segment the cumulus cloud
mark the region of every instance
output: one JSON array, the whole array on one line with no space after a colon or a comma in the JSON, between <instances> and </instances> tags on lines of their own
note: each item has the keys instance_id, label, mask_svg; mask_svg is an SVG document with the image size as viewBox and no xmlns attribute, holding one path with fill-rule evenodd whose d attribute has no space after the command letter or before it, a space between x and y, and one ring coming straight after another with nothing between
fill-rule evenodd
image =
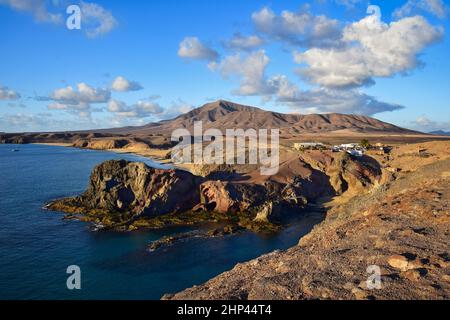
<instances>
[{"instance_id":1,"label":"cumulus cloud","mask_svg":"<svg viewBox=\"0 0 450 320\"><path fill-rule=\"evenodd\" d=\"M95 3L88 3L82 1L80 4L82 15L82 27L88 37L93 38L109 33L112 30L118 25L116 20L110 11Z\"/></svg>"},{"instance_id":2,"label":"cumulus cloud","mask_svg":"<svg viewBox=\"0 0 450 320\"><path fill-rule=\"evenodd\" d=\"M412 122L411 125L418 130L421 131L425 132L440 131L450 132L450 121L445 121L441 122L430 120L427 116L423 115L422 115Z\"/></svg>"},{"instance_id":3,"label":"cumulus cloud","mask_svg":"<svg viewBox=\"0 0 450 320\"><path fill-rule=\"evenodd\" d=\"M441 38L443 31L432 26L421 16L408 17L388 24L382 22L379 7L369 5L367 17L344 27L340 22L321 16L314 16L307 12L295 12L283 11L279 16L266 7L252 14L252 19L258 31L270 39L286 41L297 46L308 46L305 52L294 52L294 61L302 66L298 71L301 77L318 86L305 91L282 74L268 76L266 72L270 60L264 50L252 51L253 45L257 48L258 41L248 41L251 45L246 45L249 38L236 34L234 45L229 41L224 47L237 48L240 52L226 56L220 60L210 61L208 65L211 71L218 72L225 79L238 79L239 85L231 94L242 96L260 96L264 102L272 101L277 105L287 106L296 112L309 113L352 113L368 115L404 109L403 105L380 101L375 97L362 92L359 88L365 85L373 84L376 77L389 77L399 74L405 74L421 65L418 56L425 48ZM360 1L347 1L350 6Z\"/></svg>"},{"instance_id":4,"label":"cumulus cloud","mask_svg":"<svg viewBox=\"0 0 450 320\"><path fill-rule=\"evenodd\" d=\"M43 22L48 23L59 24L63 22L63 18L62 14L58 13L53 13L49 11L48 5L48 1L42 0L0 0L0 4L8 5L13 9L18 11L27 12L31 13L37 22Z\"/></svg>"},{"instance_id":5,"label":"cumulus cloud","mask_svg":"<svg viewBox=\"0 0 450 320\"><path fill-rule=\"evenodd\" d=\"M362 2L369 2L366 0L335 0L337 4L343 5L348 8L353 8L358 4Z\"/></svg>"},{"instance_id":6,"label":"cumulus cloud","mask_svg":"<svg viewBox=\"0 0 450 320\"><path fill-rule=\"evenodd\" d=\"M261 50L247 55L238 54L227 57L217 65L217 69L225 78L236 77L240 78L240 86L232 92L233 94L247 96L261 96L264 101L274 100L276 104L288 106L297 112L308 113L329 113L333 112L342 113L352 113L369 115L373 115L382 112L399 110L404 106L382 102L373 97L363 93L358 90L340 90L334 89L318 88L307 91L301 90L296 84L292 82L284 75L277 75L269 77L266 74L266 68L270 60L262 49Z\"/></svg>"},{"instance_id":7,"label":"cumulus cloud","mask_svg":"<svg viewBox=\"0 0 450 320\"><path fill-rule=\"evenodd\" d=\"M180 115L188 112L194 109L195 107L191 104L181 99L179 99L175 101L167 108L165 108L164 112L158 115L159 120L160 119L172 119Z\"/></svg>"},{"instance_id":8,"label":"cumulus cloud","mask_svg":"<svg viewBox=\"0 0 450 320\"><path fill-rule=\"evenodd\" d=\"M149 100L139 100L136 104L129 106L124 102L112 99L108 103L108 111L112 113L116 116L122 118L144 118L152 116L157 114L161 114L164 110L159 104L153 101Z\"/></svg>"},{"instance_id":9,"label":"cumulus cloud","mask_svg":"<svg viewBox=\"0 0 450 320\"><path fill-rule=\"evenodd\" d=\"M76 90L71 86L55 90L50 96L51 99L60 102L64 102L76 104L77 103L100 103L108 101L110 97L110 91L106 89L94 88L85 83L79 83Z\"/></svg>"},{"instance_id":10,"label":"cumulus cloud","mask_svg":"<svg viewBox=\"0 0 450 320\"><path fill-rule=\"evenodd\" d=\"M265 43L263 39L256 35L244 36L239 33L236 33L231 39L226 42L225 43L225 47L230 49L239 50L245 50L243 51L251 50L255 49L261 46Z\"/></svg>"},{"instance_id":11,"label":"cumulus cloud","mask_svg":"<svg viewBox=\"0 0 450 320\"><path fill-rule=\"evenodd\" d=\"M114 80L112 84L112 90L120 92L137 91L143 89L143 87L137 82L128 80L121 76L117 76Z\"/></svg>"},{"instance_id":12,"label":"cumulus cloud","mask_svg":"<svg viewBox=\"0 0 450 320\"><path fill-rule=\"evenodd\" d=\"M31 13L36 21L55 24L63 24L65 17L65 4L59 1L35 0L0 0L0 4L6 5L17 11L27 12ZM82 17L81 21L82 29L88 37L93 38L106 34L115 28L117 24L117 22L111 12L100 5L95 3L81 1L78 3L73 3L80 6Z\"/></svg>"},{"instance_id":13,"label":"cumulus cloud","mask_svg":"<svg viewBox=\"0 0 450 320\"><path fill-rule=\"evenodd\" d=\"M265 75L265 70L270 60L263 49L243 56L241 53L225 57L222 61L213 67L213 70L218 70L224 78L229 78L238 77L240 80L240 87L232 92L237 95L247 96L258 95L264 95L273 94L272 90L268 84Z\"/></svg>"},{"instance_id":14,"label":"cumulus cloud","mask_svg":"<svg viewBox=\"0 0 450 320\"><path fill-rule=\"evenodd\" d=\"M291 100L281 99L278 100L283 101L294 110L301 113L347 113L367 115L373 115L378 113L399 110L404 108L403 106L384 102L378 100L374 97L366 94L358 90L338 90L322 88L318 88L307 91L298 91Z\"/></svg>"},{"instance_id":15,"label":"cumulus cloud","mask_svg":"<svg viewBox=\"0 0 450 320\"><path fill-rule=\"evenodd\" d=\"M13 90L6 87L0 85L0 100L16 100L20 98L21 97L19 93Z\"/></svg>"},{"instance_id":16,"label":"cumulus cloud","mask_svg":"<svg viewBox=\"0 0 450 320\"><path fill-rule=\"evenodd\" d=\"M92 87L85 83L78 83L76 90L71 86L69 86L55 90L47 97L38 97L37 100L42 101L53 101L48 105L48 109L53 110L64 110L82 117L90 117L92 111L91 104L105 103L110 99L111 93L109 90L105 89Z\"/></svg>"},{"instance_id":17,"label":"cumulus cloud","mask_svg":"<svg viewBox=\"0 0 450 320\"><path fill-rule=\"evenodd\" d=\"M441 19L445 18L448 14L449 8L445 4L443 0L408 0L403 6L394 11L394 17L403 17L412 15L419 11L423 11L434 15Z\"/></svg>"},{"instance_id":18,"label":"cumulus cloud","mask_svg":"<svg viewBox=\"0 0 450 320\"><path fill-rule=\"evenodd\" d=\"M339 20L330 19L323 15L315 16L308 12L300 12L282 11L280 15L276 15L271 9L265 7L258 11L253 13L252 16L253 23L258 31L269 36L277 40L287 41L292 44L307 47L322 47L335 46L340 37L341 31Z\"/></svg>"},{"instance_id":19,"label":"cumulus cloud","mask_svg":"<svg viewBox=\"0 0 450 320\"><path fill-rule=\"evenodd\" d=\"M266 74L266 69L270 61L270 59L264 50L260 50L251 53L245 54L240 53L226 57L212 68L212 70L220 72L223 78L228 79L237 78L240 82L239 87L233 90L233 94L241 96L263 96L265 100L270 99L272 95L277 96L284 101L295 99L299 89L293 84L283 75L277 75L269 78Z\"/></svg>"},{"instance_id":20,"label":"cumulus cloud","mask_svg":"<svg viewBox=\"0 0 450 320\"><path fill-rule=\"evenodd\" d=\"M178 55L183 58L198 60L202 60L213 61L217 60L218 56L219 56L218 52L204 45L200 41L197 37L185 37L179 46Z\"/></svg>"},{"instance_id":21,"label":"cumulus cloud","mask_svg":"<svg viewBox=\"0 0 450 320\"><path fill-rule=\"evenodd\" d=\"M300 75L311 82L326 87L355 87L374 83L373 77L390 77L400 73L405 73L414 69L419 65L418 55L426 47L440 39L442 35L442 30L432 27L422 16L409 17L387 24L382 22L379 11L361 20L346 27L342 39L347 45L341 49L329 48L331 49L312 48L303 53L299 52L294 53L294 59L297 63L308 65L298 71Z\"/></svg>"},{"instance_id":22,"label":"cumulus cloud","mask_svg":"<svg viewBox=\"0 0 450 320\"><path fill-rule=\"evenodd\" d=\"M68 112L76 115L81 118L89 118L91 115L91 107L89 104L85 103L81 103L81 102L77 104L65 103L53 102L55 103L51 103L46 107L50 110L64 110L68 111Z\"/></svg>"}]
</instances>

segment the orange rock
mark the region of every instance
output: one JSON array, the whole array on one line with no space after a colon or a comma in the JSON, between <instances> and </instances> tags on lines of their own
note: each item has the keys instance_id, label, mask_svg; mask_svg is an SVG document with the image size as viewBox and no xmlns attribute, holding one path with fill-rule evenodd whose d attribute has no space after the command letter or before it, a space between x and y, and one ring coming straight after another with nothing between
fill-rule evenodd
<instances>
[{"instance_id":1,"label":"orange rock","mask_svg":"<svg viewBox=\"0 0 450 320\"><path fill-rule=\"evenodd\" d=\"M390 257L389 257L387 263L392 267L398 269L402 271L407 271L408 269L408 260L406 257L399 255L394 255Z\"/></svg>"}]
</instances>

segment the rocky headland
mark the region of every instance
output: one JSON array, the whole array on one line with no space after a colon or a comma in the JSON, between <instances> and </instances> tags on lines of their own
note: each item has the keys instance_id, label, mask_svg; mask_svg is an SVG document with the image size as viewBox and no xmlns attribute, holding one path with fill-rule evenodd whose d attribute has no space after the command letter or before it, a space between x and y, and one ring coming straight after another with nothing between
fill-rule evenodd
<instances>
[{"instance_id":1,"label":"rocky headland","mask_svg":"<svg viewBox=\"0 0 450 320\"><path fill-rule=\"evenodd\" d=\"M313 203L320 203L339 195L348 195L358 192L362 192L383 180L382 171L373 159L369 157L357 159L345 153L319 152L312 151L301 154L290 151L283 155L283 162L278 173L273 176L262 176L257 168L245 167L230 174L221 167L214 167L201 170L208 173L203 176L198 176L184 170L174 169L167 170L151 168L144 164L124 161L107 161L97 166L92 172L87 190L80 196L53 201L47 205L48 209L67 213L67 218L74 218L94 222L104 228L127 231L143 228L158 228L175 225L188 225L203 222L227 222L236 229L245 228L259 232L274 231L288 218L300 214L306 205Z\"/></svg>"}]
</instances>

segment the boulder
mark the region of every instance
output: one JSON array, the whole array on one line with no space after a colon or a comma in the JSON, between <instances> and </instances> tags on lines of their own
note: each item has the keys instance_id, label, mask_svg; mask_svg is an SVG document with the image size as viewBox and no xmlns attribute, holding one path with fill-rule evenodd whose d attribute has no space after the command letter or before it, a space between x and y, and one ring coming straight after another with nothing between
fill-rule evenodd
<instances>
[{"instance_id":1,"label":"boulder","mask_svg":"<svg viewBox=\"0 0 450 320\"><path fill-rule=\"evenodd\" d=\"M200 179L186 171L176 170L165 170L152 168L143 163L111 160L100 164L93 170L87 191L77 198L64 199L50 204L49 208L58 210L58 207L62 207L66 213L70 206L78 207L89 213L97 213L110 215L111 217L120 216L121 221L128 221L138 217L145 216L149 217L187 211L196 205L199 201L199 189Z\"/></svg>"},{"instance_id":2,"label":"boulder","mask_svg":"<svg viewBox=\"0 0 450 320\"><path fill-rule=\"evenodd\" d=\"M390 266L396 269L398 269L402 271L407 271L408 269L408 264L409 264L408 260L405 256L399 255L392 255L394 256L390 256L387 261Z\"/></svg>"}]
</instances>

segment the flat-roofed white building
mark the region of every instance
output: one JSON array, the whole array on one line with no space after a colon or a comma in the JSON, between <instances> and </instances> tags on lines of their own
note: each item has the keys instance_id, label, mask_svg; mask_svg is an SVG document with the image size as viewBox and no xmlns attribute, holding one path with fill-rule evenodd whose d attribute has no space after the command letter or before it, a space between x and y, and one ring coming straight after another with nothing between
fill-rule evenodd
<instances>
[{"instance_id":1,"label":"flat-roofed white building","mask_svg":"<svg viewBox=\"0 0 450 320\"><path fill-rule=\"evenodd\" d=\"M350 149L354 149L360 146L359 145L358 143L349 143L347 144L342 144L339 146L343 149L349 150Z\"/></svg>"}]
</instances>

